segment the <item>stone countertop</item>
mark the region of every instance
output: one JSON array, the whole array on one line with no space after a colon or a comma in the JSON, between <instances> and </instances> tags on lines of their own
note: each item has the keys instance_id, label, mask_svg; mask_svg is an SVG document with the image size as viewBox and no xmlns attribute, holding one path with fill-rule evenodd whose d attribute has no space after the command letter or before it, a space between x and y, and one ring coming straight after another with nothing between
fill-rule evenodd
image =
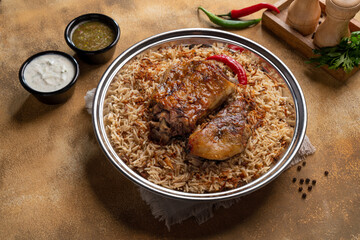
<instances>
[{"instance_id":1,"label":"stone countertop","mask_svg":"<svg viewBox=\"0 0 360 240\"><path fill-rule=\"evenodd\" d=\"M189 0L167 1L163 0L145 1L88 0L34 1L0 1L0 56L1 88L0 133L0 239L170 239L174 238L211 239L360 239L360 109L360 72L345 82L338 82L323 71L306 64L304 58L260 25L248 29L230 31L260 43L280 58L291 70L302 87L308 106L308 123L307 134L318 152L306 159L306 166L299 172L294 167L286 171L274 181L260 190L243 198L229 209L217 209L213 218L201 225L190 219L167 230L163 222L154 219L149 208L141 199L136 186L118 172L104 156L94 135L91 120L84 107L84 97L87 91L95 87L110 62L99 66L89 65L79 60L81 72L73 97L64 104L52 106L42 104L22 88L18 80L18 72L21 65L28 57L38 52L48 50L57 50L75 54L66 44L63 36L66 25L74 18L85 13L96 12L112 16L119 24L122 32L114 58L133 44L155 34L175 29L195 27L213 27L203 13L199 14L196 8L201 5L211 11L218 13L227 12L231 9L241 8L261 1L241 1L221 0L196 2ZM316 179L317 183L304 201L298 191L299 183L292 183L292 177ZM261 17L262 10L253 16ZM324 170L330 171L326 178Z\"/></svg>"}]
</instances>

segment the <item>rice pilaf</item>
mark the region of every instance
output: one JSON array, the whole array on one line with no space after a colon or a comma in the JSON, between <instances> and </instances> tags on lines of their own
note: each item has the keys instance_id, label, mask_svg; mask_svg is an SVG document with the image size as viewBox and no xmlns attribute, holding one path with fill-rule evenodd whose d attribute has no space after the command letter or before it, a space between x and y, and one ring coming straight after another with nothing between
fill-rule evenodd
<instances>
[{"instance_id":1,"label":"rice pilaf","mask_svg":"<svg viewBox=\"0 0 360 240\"><path fill-rule=\"evenodd\" d=\"M230 49L224 44L215 43L211 46L195 45L172 45L149 50L139 55L122 67L113 80L108 89L104 105L104 121L108 137L116 153L129 167L151 182L167 188L186 192L197 193L216 192L235 188L245 184L264 174L281 155L291 141L293 135L295 119L294 107L292 98L285 93L288 89L282 79L258 57L249 51L237 52ZM225 161L220 162L200 159L187 154L186 149L187 139L175 139L168 145L162 146L152 142L148 139L149 131L148 123L151 118L151 112L149 108L151 96L162 78L163 73L171 66L181 61L196 60L201 60L215 54L224 54L232 57L242 64L246 70L248 79L248 85L238 85L236 94L231 98L239 98L246 96L256 103L256 112L252 117L255 124L261 117L261 124L255 128L243 152ZM230 69L222 63L218 63L231 80L237 82L236 77Z\"/></svg>"}]
</instances>

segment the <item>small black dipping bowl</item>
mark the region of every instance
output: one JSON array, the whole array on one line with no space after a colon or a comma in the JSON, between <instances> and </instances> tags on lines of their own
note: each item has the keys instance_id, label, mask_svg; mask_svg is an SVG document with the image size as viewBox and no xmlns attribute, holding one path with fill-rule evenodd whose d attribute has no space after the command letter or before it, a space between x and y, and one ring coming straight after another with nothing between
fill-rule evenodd
<instances>
[{"instance_id":1,"label":"small black dipping bowl","mask_svg":"<svg viewBox=\"0 0 360 240\"><path fill-rule=\"evenodd\" d=\"M57 51L43 51L45 52L40 52L32 56L25 61L22 65L19 71L19 78L20 82L25 89L43 103L52 105L66 102L73 94L75 88L75 84L77 80L80 71L79 66L75 58L70 55L63 52ZM28 85L24 76L25 69L32 60L38 57L47 54L57 54L65 57L70 60L73 65L75 69L75 73L73 78L67 85L60 89L55 91L49 92L42 92L35 90Z\"/></svg>"},{"instance_id":2,"label":"small black dipping bowl","mask_svg":"<svg viewBox=\"0 0 360 240\"><path fill-rule=\"evenodd\" d=\"M93 64L100 64L105 63L110 60L114 53L116 45L120 37L120 29L116 21L109 17L105 15L96 13L91 13L89 14L81 15L70 22L67 26L65 30L64 36L67 44L71 48L78 54L79 58L88 63ZM80 49L76 47L72 40L72 35L73 31L78 25L88 21L97 21L102 22L106 24L114 31L115 35L115 39L111 44L104 48L99 50L93 51L88 51Z\"/></svg>"}]
</instances>

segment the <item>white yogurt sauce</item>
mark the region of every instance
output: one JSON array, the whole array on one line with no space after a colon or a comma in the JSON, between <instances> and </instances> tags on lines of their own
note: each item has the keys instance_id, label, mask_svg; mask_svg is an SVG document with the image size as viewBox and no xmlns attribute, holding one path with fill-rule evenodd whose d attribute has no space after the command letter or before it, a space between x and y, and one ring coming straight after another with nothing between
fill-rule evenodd
<instances>
[{"instance_id":1,"label":"white yogurt sauce","mask_svg":"<svg viewBox=\"0 0 360 240\"><path fill-rule=\"evenodd\" d=\"M42 92L52 92L60 89L66 86L72 80L75 75L75 68L73 64L69 59L64 56L57 54L51 54L53 53L39 56L29 62L24 71L24 77L25 81L29 87L37 91Z\"/></svg>"}]
</instances>

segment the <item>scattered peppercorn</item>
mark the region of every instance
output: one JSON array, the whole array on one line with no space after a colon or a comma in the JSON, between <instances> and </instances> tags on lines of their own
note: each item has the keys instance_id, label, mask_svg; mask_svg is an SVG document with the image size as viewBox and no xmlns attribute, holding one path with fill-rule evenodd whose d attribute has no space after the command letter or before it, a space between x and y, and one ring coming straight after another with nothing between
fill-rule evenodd
<instances>
[{"instance_id":1,"label":"scattered peppercorn","mask_svg":"<svg viewBox=\"0 0 360 240\"><path fill-rule=\"evenodd\" d=\"M307 185L310 181L309 177L308 179L307 177L305 181L306 183Z\"/></svg>"},{"instance_id":2,"label":"scattered peppercorn","mask_svg":"<svg viewBox=\"0 0 360 240\"><path fill-rule=\"evenodd\" d=\"M320 21L318 22L319 26L322 22Z\"/></svg>"},{"instance_id":3,"label":"scattered peppercorn","mask_svg":"<svg viewBox=\"0 0 360 240\"><path fill-rule=\"evenodd\" d=\"M292 182L295 183L297 179L295 177L294 179L293 177Z\"/></svg>"},{"instance_id":4,"label":"scattered peppercorn","mask_svg":"<svg viewBox=\"0 0 360 240\"><path fill-rule=\"evenodd\" d=\"M307 195L305 194L307 193L303 193L302 196L303 199L305 199Z\"/></svg>"},{"instance_id":5,"label":"scattered peppercorn","mask_svg":"<svg viewBox=\"0 0 360 240\"><path fill-rule=\"evenodd\" d=\"M308 186L308 191L311 191L312 190L312 186Z\"/></svg>"},{"instance_id":6,"label":"scattered peppercorn","mask_svg":"<svg viewBox=\"0 0 360 240\"><path fill-rule=\"evenodd\" d=\"M298 191L300 192L304 189L302 187L299 187Z\"/></svg>"},{"instance_id":7,"label":"scattered peppercorn","mask_svg":"<svg viewBox=\"0 0 360 240\"><path fill-rule=\"evenodd\" d=\"M302 164L302 166L305 166L306 164L305 160Z\"/></svg>"},{"instance_id":8,"label":"scattered peppercorn","mask_svg":"<svg viewBox=\"0 0 360 240\"><path fill-rule=\"evenodd\" d=\"M324 174L326 176L328 176L329 172L327 171L325 171Z\"/></svg>"},{"instance_id":9,"label":"scattered peppercorn","mask_svg":"<svg viewBox=\"0 0 360 240\"><path fill-rule=\"evenodd\" d=\"M316 184L316 180L312 180L312 185L315 185Z\"/></svg>"},{"instance_id":10,"label":"scattered peppercorn","mask_svg":"<svg viewBox=\"0 0 360 240\"><path fill-rule=\"evenodd\" d=\"M300 181L300 184L302 184L304 183L304 179L300 179L299 183Z\"/></svg>"},{"instance_id":11,"label":"scattered peppercorn","mask_svg":"<svg viewBox=\"0 0 360 240\"><path fill-rule=\"evenodd\" d=\"M301 170L301 166L298 166L297 169L299 172Z\"/></svg>"}]
</instances>

